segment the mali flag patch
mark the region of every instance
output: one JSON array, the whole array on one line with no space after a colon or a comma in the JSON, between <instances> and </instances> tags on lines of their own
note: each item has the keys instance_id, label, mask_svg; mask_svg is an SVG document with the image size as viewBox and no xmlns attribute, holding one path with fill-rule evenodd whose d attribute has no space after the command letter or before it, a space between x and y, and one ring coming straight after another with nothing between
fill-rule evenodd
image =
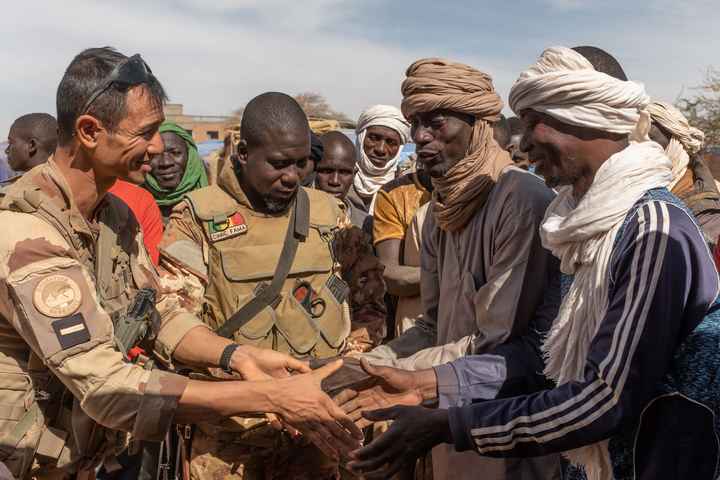
<instances>
[{"instance_id":1,"label":"mali flag patch","mask_svg":"<svg viewBox=\"0 0 720 480\"><path fill-rule=\"evenodd\" d=\"M246 233L248 229L248 227L244 217L240 213L236 213L223 221L216 221L214 220L209 222L210 240L214 242L222 240Z\"/></svg>"}]
</instances>

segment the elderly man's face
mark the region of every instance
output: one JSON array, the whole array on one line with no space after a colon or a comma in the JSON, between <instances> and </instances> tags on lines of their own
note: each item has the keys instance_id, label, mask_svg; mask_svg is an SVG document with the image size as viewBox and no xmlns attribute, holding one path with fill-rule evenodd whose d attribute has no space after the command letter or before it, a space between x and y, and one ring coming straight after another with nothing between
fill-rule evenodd
<instances>
[{"instance_id":1,"label":"elderly man's face","mask_svg":"<svg viewBox=\"0 0 720 480\"><path fill-rule=\"evenodd\" d=\"M545 179L547 186L552 187L564 185L573 185L589 173L589 168L583 160L582 150L584 141L573 133L576 128L561 123L548 115L531 110L527 110L521 113L521 117L526 127L520 146L520 150L527 153L529 162L536 166L536 172Z\"/></svg>"},{"instance_id":2,"label":"elderly man's face","mask_svg":"<svg viewBox=\"0 0 720 480\"><path fill-rule=\"evenodd\" d=\"M470 116L449 111L438 110L430 112L419 113L410 118L412 128L411 133L416 146L417 158L429 175L435 178L443 177L451 167L466 156L471 140L474 120Z\"/></svg>"},{"instance_id":3,"label":"elderly man's face","mask_svg":"<svg viewBox=\"0 0 720 480\"><path fill-rule=\"evenodd\" d=\"M363 147L365 153L373 164L379 168L383 167L396 156L401 145L401 138L398 132L390 128L382 126L371 126L366 131Z\"/></svg>"}]
</instances>

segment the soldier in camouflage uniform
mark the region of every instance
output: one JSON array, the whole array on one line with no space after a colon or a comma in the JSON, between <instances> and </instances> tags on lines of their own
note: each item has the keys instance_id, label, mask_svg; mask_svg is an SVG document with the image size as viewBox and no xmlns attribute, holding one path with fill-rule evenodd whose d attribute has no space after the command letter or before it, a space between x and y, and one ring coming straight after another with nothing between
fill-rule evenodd
<instances>
[{"instance_id":1,"label":"soldier in camouflage uniform","mask_svg":"<svg viewBox=\"0 0 720 480\"><path fill-rule=\"evenodd\" d=\"M224 162L216 184L190 193L173 211L161 247L161 263L185 276L206 324L244 345L251 345L286 353L298 358L327 358L343 353L351 327L348 301L349 287L339 274L332 244L338 225L344 217L335 200L323 192L301 187L299 175L310 154L310 132L306 117L295 100L281 93L266 93L255 98L245 108L241 128L241 136L233 162ZM334 479L338 474L337 461L324 456L314 447L270 428L265 418L238 418L219 426L199 425L193 437L191 471L192 478L270 479L279 478ZM267 298L252 314L245 314L249 304ZM293 238L299 239L295 251L288 254L286 248ZM302 221L302 202L306 202L307 210ZM284 262L286 273L278 276ZM305 232L296 231L304 222ZM278 291L267 294L275 284Z\"/></svg>"},{"instance_id":2,"label":"soldier in camouflage uniform","mask_svg":"<svg viewBox=\"0 0 720 480\"><path fill-rule=\"evenodd\" d=\"M210 331L183 305L181 296L164 290L145 249L137 221L120 200L106 192L118 177L140 183L149 169L149 155L163 150L158 128L162 120L163 90L139 55L128 58L110 48L84 50L69 66L58 89L59 146L47 164L34 168L9 189L0 206L0 221L8 227L0 240L0 457L15 478L93 478L97 464L111 465L113 456L127 445L127 432L139 439L161 440L173 422L209 421L252 411L276 413L335 455L355 442L359 433L319 388L321 378L340 364L328 369L267 382L202 382L134 363L131 358L147 360L152 353L166 365L177 362L198 367L221 366L246 378L268 378L272 375L287 376L287 369L309 371L307 366L287 356L236 345ZM149 314L135 317L136 293L150 288L159 294L157 309L150 303ZM148 330L135 336L133 343L125 343L128 319Z\"/></svg>"}]
</instances>

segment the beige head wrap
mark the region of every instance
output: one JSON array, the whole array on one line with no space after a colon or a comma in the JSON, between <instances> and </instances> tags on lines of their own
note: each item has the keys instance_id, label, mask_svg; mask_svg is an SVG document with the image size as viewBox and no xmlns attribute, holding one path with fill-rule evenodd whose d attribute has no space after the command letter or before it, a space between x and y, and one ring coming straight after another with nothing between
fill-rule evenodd
<instances>
[{"instance_id":1,"label":"beige head wrap","mask_svg":"<svg viewBox=\"0 0 720 480\"><path fill-rule=\"evenodd\" d=\"M475 118L470 144L465 157L448 170L444 178L432 179L436 192L436 202L433 209L439 225L444 231L456 231L462 229L477 210L481 208L503 169L512 163L508 154L494 140L490 123L498 120L503 106L502 101L495 91L490 76L466 65L437 58L416 60L408 69L402 87L403 100L401 108L405 117L409 118L419 112L428 112L441 109L470 115Z\"/></svg>"},{"instance_id":2,"label":"beige head wrap","mask_svg":"<svg viewBox=\"0 0 720 480\"><path fill-rule=\"evenodd\" d=\"M564 123L613 133L628 134L634 131L640 118L640 111L646 107L650 99L641 83L620 80L594 69L593 65L579 53L567 47L557 46L545 50L536 63L522 72L509 92L509 106L519 116L523 110L530 109L547 114Z\"/></svg>"},{"instance_id":3,"label":"beige head wrap","mask_svg":"<svg viewBox=\"0 0 720 480\"><path fill-rule=\"evenodd\" d=\"M704 141L704 133L699 129L691 127L683 114L673 106L665 102L655 101L647 106L646 110L650 113L652 120L672 136L665 150L665 152L672 162L672 173L673 179L668 188L672 189L686 173L691 156L702 149Z\"/></svg>"},{"instance_id":4,"label":"beige head wrap","mask_svg":"<svg viewBox=\"0 0 720 480\"><path fill-rule=\"evenodd\" d=\"M509 95L510 106L518 114L527 109L542 112L566 124L621 134L628 134L629 146L609 157L596 172L592 184L579 200L570 186L561 187L547 210L539 232L543 246L561 261L561 272L573 276L573 281L563 298L557 315L541 347L546 359L544 373L559 385L584 380L592 343L607 312L610 288L609 267L617 235L629 211L648 190L666 186L670 180L670 161L657 143L649 141L650 115L645 109L650 100L641 83L620 80L595 70L591 63L576 51L565 47L552 47L545 50L537 61L520 74ZM614 479L607 439L562 453L573 463L582 466L587 480L610 480ZM603 394L588 388L577 396L587 405L597 406ZM626 378L616 368L611 376L602 379L610 384L616 381L613 375L618 374L617 384L622 385ZM545 425L530 427L539 431Z\"/></svg>"}]
</instances>

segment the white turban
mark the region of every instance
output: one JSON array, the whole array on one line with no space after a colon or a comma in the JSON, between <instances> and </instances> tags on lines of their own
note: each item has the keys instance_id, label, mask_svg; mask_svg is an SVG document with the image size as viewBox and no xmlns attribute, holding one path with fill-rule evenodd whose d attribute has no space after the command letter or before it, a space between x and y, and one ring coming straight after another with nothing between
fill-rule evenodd
<instances>
[{"instance_id":1,"label":"white turban","mask_svg":"<svg viewBox=\"0 0 720 480\"><path fill-rule=\"evenodd\" d=\"M684 115L672 105L659 101L654 101L647 108L653 121L671 135L665 152L672 162L672 172L673 180L668 188L672 189L686 173L689 164L690 156L701 150L704 142L704 133L700 130L690 126Z\"/></svg>"},{"instance_id":2,"label":"white turban","mask_svg":"<svg viewBox=\"0 0 720 480\"><path fill-rule=\"evenodd\" d=\"M633 131L639 119L639 112L647 106L650 99L641 83L620 80L601 72L596 71L590 62L579 53L566 47L552 47L545 50L537 62L521 74L510 91L509 100L510 107L517 114L526 109L530 109L547 114L564 123L613 133L628 134Z\"/></svg>"},{"instance_id":3,"label":"white turban","mask_svg":"<svg viewBox=\"0 0 720 480\"><path fill-rule=\"evenodd\" d=\"M356 130L356 146L359 170L354 179L354 186L360 195L372 196L386 183L395 178L395 170L402 153L402 146L409 141L410 133L410 125L397 107L386 105L375 105L362 112L358 120ZM400 136L401 145L396 156L381 168L371 162L364 150L363 145L367 129L372 126L382 126L395 130Z\"/></svg>"}]
</instances>

